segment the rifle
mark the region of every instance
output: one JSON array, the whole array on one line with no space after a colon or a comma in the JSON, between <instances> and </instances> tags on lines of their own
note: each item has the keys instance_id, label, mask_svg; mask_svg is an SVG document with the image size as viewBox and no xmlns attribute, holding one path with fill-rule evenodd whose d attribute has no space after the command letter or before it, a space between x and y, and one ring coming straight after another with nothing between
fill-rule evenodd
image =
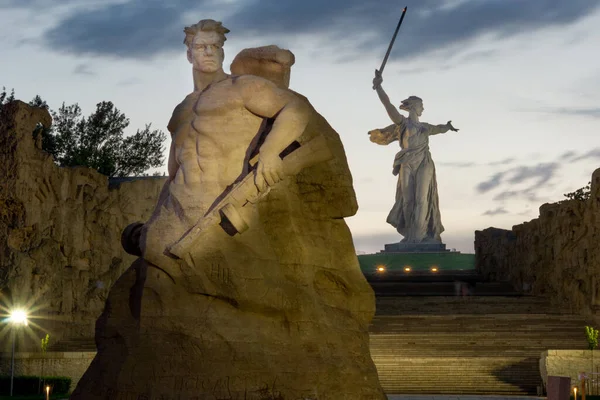
<instances>
[{"instance_id":1,"label":"rifle","mask_svg":"<svg viewBox=\"0 0 600 400\"><path fill-rule=\"evenodd\" d=\"M219 224L223 227L223 222L228 222L235 230L232 235L245 232L249 227L241 214L242 209L248 205L255 203L266 195L268 191L259 193L254 181L255 173L252 169L241 181L235 184L225 197L214 206L189 230L176 242L169 247L167 251L182 260L187 252L197 243L208 228ZM285 176L292 176L297 174L303 169L332 159L333 155L328 147L325 137L319 135L301 146L296 140L291 144L279 155L283 163L283 172ZM250 159L250 166L255 167L258 160L258 155Z\"/></svg>"}]
</instances>

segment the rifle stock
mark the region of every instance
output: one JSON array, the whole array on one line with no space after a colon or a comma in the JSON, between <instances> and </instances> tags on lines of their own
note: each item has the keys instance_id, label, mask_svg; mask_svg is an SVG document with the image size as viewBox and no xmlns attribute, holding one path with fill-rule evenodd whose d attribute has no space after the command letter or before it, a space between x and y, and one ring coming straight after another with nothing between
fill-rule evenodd
<instances>
[{"instance_id":1,"label":"rifle stock","mask_svg":"<svg viewBox=\"0 0 600 400\"><path fill-rule=\"evenodd\" d=\"M254 203L264 197L268 192L259 193L254 181L255 172L252 171L233 187L227 195L176 242L169 247L169 252L182 260L185 255L201 238L208 228L219 224L225 219L234 227L237 233L242 233L250 227L241 215L239 211L250 203ZM284 176L292 176L297 174L303 169L334 158L327 144L326 140L321 134L282 157ZM250 163L256 163L256 156Z\"/></svg>"}]
</instances>

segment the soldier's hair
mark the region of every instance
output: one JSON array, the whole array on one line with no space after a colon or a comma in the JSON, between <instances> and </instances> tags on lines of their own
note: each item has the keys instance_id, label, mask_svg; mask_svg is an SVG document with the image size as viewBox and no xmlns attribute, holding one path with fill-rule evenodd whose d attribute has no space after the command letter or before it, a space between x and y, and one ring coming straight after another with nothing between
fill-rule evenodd
<instances>
[{"instance_id":1,"label":"soldier's hair","mask_svg":"<svg viewBox=\"0 0 600 400\"><path fill-rule=\"evenodd\" d=\"M185 37L183 42L188 48L191 44L195 35L201 31L208 32L213 31L220 35L221 41L222 46L226 40L225 34L229 33L231 31L223 26L221 22L210 19L204 19L195 24L188 26L184 28Z\"/></svg>"},{"instance_id":2,"label":"soldier's hair","mask_svg":"<svg viewBox=\"0 0 600 400\"><path fill-rule=\"evenodd\" d=\"M413 109L416 105L421 104L421 106L423 102L422 99L416 96L411 96L401 102L400 108L403 109L409 109L407 110Z\"/></svg>"}]
</instances>

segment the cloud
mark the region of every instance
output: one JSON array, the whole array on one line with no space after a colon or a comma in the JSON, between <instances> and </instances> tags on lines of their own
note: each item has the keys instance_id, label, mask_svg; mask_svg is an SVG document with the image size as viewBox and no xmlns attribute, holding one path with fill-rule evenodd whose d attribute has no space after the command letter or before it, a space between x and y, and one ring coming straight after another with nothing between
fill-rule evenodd
<instances>
[{"instance_id":1,"label":"cloud","mask_svg":"<svg viewBox=\"0 0 600 400\"><path fill-rule=\"evenodd\" d=\"M457 2L452 6L438 0L406 0L408 11L401 30L395 51L390 56L405 59L432 51L457 47L473 39L487 34L499 37L510 37L522 32L572 23L586 16L599 6L597 2L586 0L573 0L569 3L558 0L540 0L525 2L518 0L472 0ZM366 2L362 0L331 0L325 3L318 0L298 2L275 0L263 0L257 3L249 2L231 17L233 23L242 27L245 31L259 35L273 33L279 35L313 33L327 35L332 39L347 37L358 39L366 33L373 35L371 40L357 40L361 50L370 50L378 47L385 50L400 14L399 4L392 0L384 0L376 2Z\"/></svg>"},{"instance_id":2,"label":"cloud","mask_svg":"<svg viewBox=\"0 0 600 400\"><path fill-rule=\"evenodd\" d=\"M121 87L126 86L131 86L141 84L143 81L141 79L134 77L132 78L124 79L118 82L117 85Z\"/></svg>"},{"instance_id":3,"label":"cloud","mask_svg":"<svg viewBox=\"0 0 600 400\"><path fill-rule=\"evenodd\" d=\"M79 64L74 68L73 73L73 74L78 75L92 76L96 75L96 73L90 70L89 65L85 64Z\"/></svg>"},{"instance_id":4,"label":"cloud","mask_svg":"<svg viewBox=\"0 0 600 400\"><path fill-rule=\"evenodd\" d=\"M267 42L275 41L280 42L293 38L310 37L314 46L324 54L329 54L343 43L349 45L346 50L355 57L364 57L365 51L384 54L402 9L395 0L383 0L375 2L360 0L307 0L303 1L283 0L231 0L219 3L213 0L132 0L115 4L88 3L88 8L79 8L60 21L40 38L51 48L70 53L125 58L146 58L181 48L183 26L198 21L188 19L196 13L198 19L219 15L227 16L223 23L232 30L230 37L259 38ZM468 0L457 2L441 2L437 0L406 0L408 11L391 58L405 60L441 50L445 51L444 58L463 57L465 62L490 57L490 52L468 53L456 51L465 49L470 41L483 36L501 39L545 28L561 27L574 23L597 10L600 2L589 0L538 0L525 2L521 0ZM26 0L19 7L32 6L43 2ZM14 7L19 4L16 0L9 0Z\"/></svg>"},{"instance_id":5,"label":"cloud","mask_svg":"<svg viewBox=\"0 0 600 400\"><path fill-rule=\"evenodd\" d=\"M542 113L546 114L585 117L597 119L600 119L600 107L589 107L585 108L581 107L541 107L533 109L526 109L522 108L514 111L525 112Z\"/></svg>"},{"instance_id":6,"label":"cloud","mask_svg":"<svg viewBox=\"0 0 600 400\"><path fill-rule=\"evenodd\" d=\"M476 191L480 193L485 193L505 185L510 188L498 194L493 199L497 201L504 201L509 199L518 197L526 199L533 202L542 200L534 193L542 187L547 188L551 187L550 182L559 169L560 163L554 162L549 163L542 163L532 166L517 166L504 171L495 173L492 177L476 185ZM527 188L517 190L512 187L524 183L528 183Z\"/></svg>"},{"instance_id":7,"label":"cloud","mask_svg":"<svg viewBox=\"0 0 600 400\"><path fill-rule=\"evenodd\" d=\"M564 153L559 157L559 161L569 161L573 159L577 156L577 153L573 151L568 151Z\"/></svg>"},{"instance_id":8,"label":"cloud","mask_svg":"<svg viewBox=\"0 0 600 400\"><path fill-rule=\"evenodd\" d=\"M510 171L513 173L512 177L508 179L508 183L513 184L518 184L533 179L537 179L535 186L541 186L550 180L558 170L559 164L555 162L550 163L541 163L535 166L520 166L513 169Z\"/></svg>"},{"instance_id":9,"label":"cloud","mask_svg":"<svg viewBox=\"0 0 600 400\"><path fill-rule=\"evenodd\" d=\"M578 156L576 155L573 156L570 161L573 162L577 162L589 159L596 160L600 160L600 148L595 148L583 154Z\"/></svg>"},{"instance_id":10,"label":"cloud","mask_svg":"<svg viewBox=\"0 0 600 400\"><path fill-rule=\"evenodd\" d=\"M211 8L208 0L184 0L161 2L154 0L132 0L124 3L110 4L100 7L82 9L65 18L42 36L49 46L70 54L142 59L150 58L155 55L173 50L183 49L183 26L197 22L197 20L184 21L184 17L189 11Z\"/></svg>"},{"instance_id":11,"label":"cloud","mask_svg":"<svg viewBox=\"0 0 600 400\"><path fill-rule=\"evenodd\" d=\"M475 163L475 162L451 161L443 161L437 162L437 165L453 168L469 168L478 166L482 165L493 166L504 166L512 163L517 160L514 158L506 158L501 160L496 161L492 161L484 164Z\"/></svg>"},{"instance_id":12,"label":"cloud","mask_svg":"<svg viewBox=\"0 0 600 400\"><path fill-rule=\"evenodd\" d=\"M563 114L577 116L582 116L596 118L600 118L600 107L588 108L568 108L562 107L564 108L557 108L550 112L554 113Z\"/></svg>"},{"instance_id":13,"label":"cloud","mask_svg":"<svg viewBox=\"0 0 600 400\"><path fill-rule=\"evenodd\" d=\"M530 202L539 202L543 200L536 195L533 188L528 188L523 190L510 190L504 191L494 196L493 199L495 201L505 201L511 199L517 198L521 198L525 199Z\"/></svg>"},{"instance_id":14,"label":"cloud","mask_svg":"<svg viewBox=\"0 0 600 400\"><path fill-rule=\"evenodd\" d=\"M477 51L470 53L466 54L460 58L459 63L468 63L481 60L488 60L494 57L497 52L498 51L492 50L486 50L482 51Z\"/></svg>"},{"instance_id":15,"label":"cloud","mask_svg":"<svg viewBox=\"0 0 600 400\"><path fill-rule=\"evenodd\" d=\"M476 163L472 162L438 162L437 164L440 166L450 167L457 168L469 168L477 165Z\"/></svg>"},{"instance_id":16,"label":"cloud","mask_svg":"<svg viewBox=\"0 0 600 400\"><path fill-rule=\"evenodd\" d=\"M493 210L489 210L485 211L482 215L487 216L494 216L499 215L508 214L508 212L505 208L501 207L499 207Z\"/></svg>"},{"instance_id":17,"label":"cloud","mask_svg":"<svg viewBox=\"0 0 600 400\"><path fill-rule=\"evenodd\" d=\"M506 165L511 163L515 161L515 158L508 158L498 161L489 162L488 164L489 166Z\"/></svg>"},{"instance_id":18,"label":"cloud","mask_svg":"<svg viewBox=\"0 0 600 400\"><path fill-rule=\"evenodd\" d=\"M502 178L503 178L505 174L504 172L500 172L495 174L490 178L486 181L481 182L476 186L476 190L480 193L485 193L499 186L502 182Z\"/></svg>"},{"instance_id":19,"label":"cloud","mask_svg":"<svg viewBox=\"0 0 600 400\"><path fill-rule=\"evenodd\" d=\"M55 0L52 2L45 0L3 0L0 4L0 9L12 9L16 8L25 9L46 9L53 6L62 5L66 5L77 2L77 0Z\"/></svg>"}]
</instances>

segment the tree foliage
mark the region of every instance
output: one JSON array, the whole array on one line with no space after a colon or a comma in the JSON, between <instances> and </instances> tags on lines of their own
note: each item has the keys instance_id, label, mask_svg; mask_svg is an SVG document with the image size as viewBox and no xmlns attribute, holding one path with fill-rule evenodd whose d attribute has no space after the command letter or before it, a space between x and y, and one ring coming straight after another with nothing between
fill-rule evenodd
<instances>
[{"instance_id":1,"label":"tree foliage","mask_svg":"<svg viewBox=\"0 0 600 400\"><path fill-rule=\"evenodd\" d=\"M48 128L38 127L33 135L42 135L42 148L53 156L58 165L66 167L83 166L94 168L99 172L110 177L120 177L142 175L147 169L161 167L164 161L162 144L167 136L162 131L151 129L151 124L146 124L145 128L125 138L124 133L130 122L128 118L109 101L102 101L96 105L96 110L87 117L82 116L82 111L77 103L67 106L64 102L57 111L49 110L53 119L52 126ZM14 90L8 95L4 87L0 95L0 106L14 100ZM33 106L49 109L47 103L38 95L28 103Z\"/></svg>"},{"instance_id":2,"label":"tree foliage","mask_svg":"<svg viewBox=\"0 0 600 400\"><path fill-rule=\"evenodd\" d=\"M591 180L587 185L573 192L567 193L563 195L568 199L566 200L574 200L585 201L589 199L591 195Z\"/></svg>"},{"instance_id":3,"label":"tree foliage","mask_svg":"<svg viewBox=\"0 0 600 400\"><path fill-rule=\"evenodd\" d=\"M0 106L12 101L15 99L14 94L14 89L12 89L10 94L7 93L5 87L3 87L2 90L2 92L0 92Z\"/></svg>"}]
</instances>

